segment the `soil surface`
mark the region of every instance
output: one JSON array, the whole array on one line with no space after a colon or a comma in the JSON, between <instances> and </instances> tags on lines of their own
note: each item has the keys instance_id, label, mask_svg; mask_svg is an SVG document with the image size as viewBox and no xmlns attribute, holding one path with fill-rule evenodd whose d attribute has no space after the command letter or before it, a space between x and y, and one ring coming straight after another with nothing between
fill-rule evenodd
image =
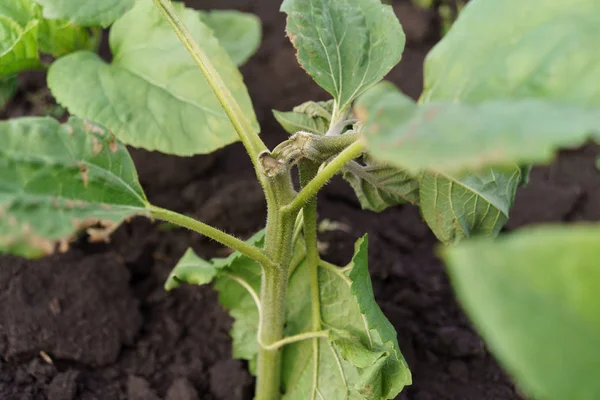
<instances>
[{"instance_id":1,"label":"soil surface","mask_svg":"<svg viewBox=\"0 0 600 400\"><path fill-rule=\"evenodd\" d=\"M232 321L219 305L212 288L185 286L168 294L162 288L166 276L189 245L205 258L227 254L225 249L198 235L139 219L118 229L110 244L89 244L83 237L68 253L33 262L5 256L0 261L0 400L178 400L251 400L254 381L243 362L232 360L228 332ZM320 216L343 223L343 229L321 234L323 258L343 265L350 259L355 239L368 232L370 266L376 298L398 332L400 344L414 375L414 384L397 398L405 400L504 400L520 398L513 385L492 358L455 301L442 264L435 256L436 241L413 206L400 206L378 214L362 211L349 186L336 179L320 194ZM150 201L193 216L244 238L261 228L265 220L264 199L242 147L238 143L209 156L178 158L133 149L133 154ZM286 110L306 100L325 99L325 95L296 64L294 52L284 35L285 20L273 0L196 1L188 2L199 8L234 8L257 13L264 22L264 41L258 54L242 69L269 147L286 137L271 115L271 108ZM600 220L600 175L594 165L600 151L592 146L564 153L552 166L534 170L530 185L520 191L507 231L534 222ZM401 65L388 77L414 98L421 92L423 58L440 35L435 13L415 9L407 0L393 3L407 34L407 46ZM49 111L42 76L33 74L22 78L20 93L0 117L37 114ZM37 89L37 96L24 95Z\"/></svg>"}]
</instances>

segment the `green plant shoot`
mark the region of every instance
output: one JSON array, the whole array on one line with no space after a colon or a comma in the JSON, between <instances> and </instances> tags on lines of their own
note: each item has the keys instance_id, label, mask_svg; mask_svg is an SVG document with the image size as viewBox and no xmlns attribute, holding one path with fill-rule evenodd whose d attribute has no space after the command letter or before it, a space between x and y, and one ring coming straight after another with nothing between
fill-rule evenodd
<instances>
[{"instance_id":1,"label":"green plant shoot","mask_svg":"<svg viewBox=\"0 0 600 400\"><path fill-rule=\"evenodd\" d=\"M600 304L596 295L599 228L590 226L573 229L537 228L492 241L507 221L517 188L527 181L530 165L550 162L558 149L600 139L600 52L600 4L594 0L575 0L567 5L553 0L474 0L464 7L458 20L425 61L425 91L416 103L383 78L400 62L405 43L403 30L391 7L378 0L284 0L280 9L287 14L287 32L302 67L332 97L328 102L306 102L289 111L274 111L274 116L290 135L272 150L264 144L248 92L237 67L252 55L260 42L260 23L254 16L232 11L199 12L169 0L107 1L100 10L96 1L14 0L0 6L0 24L6 33L0 42L0 105L14 93L17 73L31 69L48 69L48 84L57 101L73 115L67 123L33 117L0 122L0 252L34 258L65 250L83 229L92 240L103 240L131 216L148 217L198 232L234 250L230 257L204 260L188 249L164 284L169 291L183 284L213 284L223 305L235 320L231 333L234 357L247 360L256 380L255 400L393 400L413 379L399 347L396 332L375 301L368 269L368 236L358 239L353 258L340 267L323 260L318 249L317 194L338 173L352 186L363 209L377 212L404 203L414 204L445 247L441 253L448 262L457 293L494 352L527 393L539 399L588 399L600 397L600 386L592 373L597 365ZM267 201L266 228L245 241L189 217L151 204L144 194L125 144L180 156L208 153L240 140L251 160ZM112 60L109 64L96 55L98 29L108 27Z\"/></svg>"}]
</instances>

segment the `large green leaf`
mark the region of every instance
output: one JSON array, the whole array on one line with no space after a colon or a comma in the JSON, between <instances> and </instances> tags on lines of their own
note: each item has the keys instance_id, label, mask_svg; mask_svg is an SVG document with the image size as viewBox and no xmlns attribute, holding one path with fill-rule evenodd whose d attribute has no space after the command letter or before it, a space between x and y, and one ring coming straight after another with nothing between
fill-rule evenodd
<instances>
[{"instance_id":1,"label":"large green leaf","mask_svg":"<svg viewBox=\"0 0 600 400\"><path fill-rule=\"evenodd\" d=\"M37 40L38 34L38 21L31 21L25 27L21 27L18 23L9 18L4 16L0 16L0 78L9 77L23 70L37 68L41 66L38 50L38 44Z\"/></svg>"},{"instance_id":2,"label":"large green leaf","mask_svg":"<svg viewBox=\"0 0 600 400\"><path fill-rule=\"evenodd\" d=\"M425 170L447 173L459 173L468 170L472 171L491 166L513 166L518 163L548 163L559 148L578 147L591 137L600 141L600 109L532 99L484 101L478 104L439 102L416 104L388 82L362 96L356 107L364 124L364 130L370 152L378 158L415 173Z\"/></svg>"},{"instance_id":3,"label":"large green leaf","mask_svg":"<svg viewBox=\"0 0 600 400\"><path fill-rule=\"evenodd\" d=\"M572 106L595 107L600 105L600 54L597 50L597 43L600 32L600 4L595 0L577 0L566 2L550 0L528 1L515 0L493 1L470 1L450 31L428 56L425 65L425 89L420 103L443 102L477 104L493 100L505 101L535 99ZM460 181L428 172L423 174L423 179L437 185L422 183L422 189L430 186L429 200L421 193L422 204L436 204L438 207L422 208L429 225L443 238L452 237L457 227L465 223L450 216L455 213L452 207L465 199L461 190L459 196L442 196L453 201L439 201L440 190L453 189L467 180L474 184L494 180L496 198L512 192L514 187L508 187L502 182L511 182L512 171L506 174L498 170L486 170L461 177ZM580 142L585 133L577 124L571 130L562 132L547 124L541 136L530 140L540 140L540 145L525 145L523 136L511 149L520 146L519 151L531 157L530 151L543 153L553 147ZM476 195L478 208L483 203L496 208L483 197ZM479 134L485 139L494 126L489 126ZM480 194L481 186L467 186L469 191ZM553 132L567 136L549 136ZM489 154L482 154L482 159L490 158ZM446 144L455 138L447 137ZM488 23L493 16L494 24ZM483 150L492 149L492 144Z\"/></svg>"},{"instance_id":4,"label":"large green leaf","mask_svg":"<svg viewBox=\"0 0 600 400\"><path fill-rule=\"evenodd\" d=\"M32 0L43 6L43 16L47 19L63 19L68 20L82 26L98 26L107 27L133 7L135 0L37 0Z\"/></svg>"},{"instance_id":5,"label":"large green leaf","mask_svg":"<svg viewBox=\"0 0 600 400\"><path fill-rule=\"evenodd\" d=\"M343 171L343 178L348 181L354 190L361 205L365 209L380 212L391 206L406 203L418 204L419 200L419 182L418 178L409 174L405 171L387 163L376 162L367 157L363 165L356 162L351 162L347 164Z\"/></svg>"},{"instance_id":6,"label":"large green leaf","mask_svg":"<svg viewBox=\"0 0 600 400\"><path fill-rule=\"evenodd\" d=\"M112 130L121 141L134 146L166 153L189 156L194 154L209 153L238 139L233 126L201 73L169 25L150 1L139 1L134 8L112 26L110 34L110 44L113 54L112 64L107 64L98 56L90 52L79 52L61 58L51 66L48 79L51 90L60 103L69 109L71 113L103 124ZM210 29L200 21L200 12L185 8L177 3L178 12L196 40L202 45L248 117L258 129L252 106L241 75L227 53L220 45Z\"/></svg>"},{"instance_id":7,"label":"large green leaf","mask_svg":"<svg viewBox=\"0 0 600 400\"><path fill-rule=\"evenodd\" d=\"M600 32L600 3L595 0L575 0L567 1L543 0L531 1L513 0L493 1L485 0L469 2L462 11L458 19L449 32L429 54L425 66L425 88L422 98L423 102L447 100L474 103L500 98L527 98L532 97L587 106L600 104L600 54L597 49ZM489 23L491 17L495 23Z\"/></svg>"},{"instance_id":8,"label":"large green leaf","mask_svg":"<svg viewBox=\"0 0 600 400\"><path fill-rule=\"evenodd\" d=\"M549 227L525 230L501 238L496 241L477 239L444 250L443 255L449 266L451 278L459 298L492 351L532 399L562 400L566 399L585 400L600 398L600 381L597 376L600 353L600 271L600 228L591 226Z\"/></svg>"},{"instance_id":9,"label":"large green leaf","mask_svg":"<svg viewBox=\"0 0 600 400\"><path fill-rule=\"evenodd\" d=\"M410 372L400 352L394 328L385 317L375 302L367 267L367 239L361 239L357 243L351 271L320 267L319 276L321 303L321 317L324 329L329 330L329 337L302 341L284 347L283 356L282 384L284 391L283 400L304 400L318 395L329 400L356 399L381 400L394 398L411 380ZM235 321L232 331L234 356L250 360L253 371L258 350L257 335L258 312L252 296L240 283L249 287L256 293L260 293L261 270L258 264L234 252L227 260L211 260L214 269L207 268L205 261L197 263L197 274L193 273L188 264L185 269L175 270L167 283L168 288L188 278L192 282L204 282L215 270L217 275L215 286L219 292L219 300L230 312ZM304 247L301 243L296 249L289 285L286 313L286 335L294 335L309 331L311 326L311 309L308 265L304 261ZM252 238L253 243L260 245L262 236ZM318 378L314 381L315 366Z\"/></svg>"},{"instance_id":10,"label":"large green leaf","mask_svg":"<svg viewBox=\"0 0 600 400\"><path fill-rule=\"evenodd\" d=\"M227 51L233 61L238 65L242 65L257 51L261 41L262 36L260 19L255 15L232 10L215 10L201 14L202 21L211 28L221 44Z\"/></svg>"},{"instance_id":11,"label":"large green leaf","mask_svg":"<svg viewBox=\"0 0 600 400\"><path fill-rule=\"evenodd\" d=\"M59 57L78 50L90 50L95 51L98 46L100 38L99 34L94 36L85 28L75 25L68 21L64 20L41 20L40 22L38 39L41 52L49 54L55 57Z\"/></svg>"},{"instance_id":12,"label":"large green leaf","mask_svg":"<svg viewBox=\"0 0 600 400\"><path fill-rule=\"evenodd\" d=\"M54 244L59 241L66 245L73 234L84 228L101 225L108 231L125 219L133 215L144 214L147 201L138 181L134 165L125 147L117 142L114 136L102 127L74 118L64 125L51 118L24 118L0 122L0 140L2 144L0 152L0 251L34 258L54 251ZM103 234L98 230L94 230L95 235Z\"/></svg>"},{"instance_id":13,"label":"large green leaf","mask_svg":"<svg viewBox=\"0 0 600 400\"><path fill-rule=\"evenodd\" d=\"M383 78L400 60L405 44L405 37L399 22L390 6L381 4L381 0L285 0L280 9L288 14L287 27L288 36L298 51L297 57L303 67L321 87L328 91L336 100L338 111L346 109L356 97Z\"/></svg>"}]
</instances>

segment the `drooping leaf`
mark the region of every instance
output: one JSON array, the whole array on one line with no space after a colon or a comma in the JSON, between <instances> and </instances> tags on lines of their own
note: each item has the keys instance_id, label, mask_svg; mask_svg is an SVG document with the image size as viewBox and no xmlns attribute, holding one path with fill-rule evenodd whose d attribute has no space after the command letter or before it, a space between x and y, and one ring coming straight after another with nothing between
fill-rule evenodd
<instances>
[{"instance_id":1,"label":"drooping leaf","mask_svg":"<svg viewBox=\"0 0 600 400\"><path fill-rule=\"evenodd\" d=\"M294 107L293 111L288 112L284 112L273 110L273 114L281 126L289 133L293 134L302 131L311 133L324 135L328 130L331 121L333 108L334 107L333 100L323 102L316 102L310 101Z\"/></svg>"},{"instance_id":2,"label":"drooping leaf","mask_svg":"<svg viewBox=\"0 0 600 400\"><path fill-rule=\"evenodd\" d=\"M8 101L10 101L16 92L18 87L18 80L16 76L12 76L4 78L0 78L0 110L4 108Z\"/></svg>"},{"instance_id":3,"label":"drooping leaf","mask_svg":"<svg viewBox=\"0 0 600 400\"><path fill-rule=\"evenodd\" d=\"M419 182L418 178L409 174L405 171L390 165L367 159L366 163L362 164L354 162L347 164L343 171L343 178L348 181L354 190L363 209L371 210L376 212L380 212L391 206L406 203L418 204L419 200Z\"/></svg>"},{"instance_id":4,"label":"drooping leaf","mask_svg":"<svg viewBox=\"0 0 600 400\"><path fill-rule=\"evenodd\" d=\"M454 243L466 238L477 235L486 236L494 236L499 233L503 225L507 222L510 208L513 204L516 190L521 181L521 171L518 167L501 169L488 169L477 174L467 174L458 176L436 173L422 173L420 181L420 206L423 217L439 240L445 243Z\"/></svg>"},{"instance_id":5,"label":"drooping leaf","mask_svg":"<svg viewBox=\"0 0 600 400\"><path fill-rule=\"evenodd\" d=\"M37 40L38 34L38 22L34 20L30 22L24 27L22 27L12 19L0 15L0 78L9 77L23 70L37 68L41 66L38 50L38 44Z\"/></svg>"},{"instance_id":6,"label":"drooping leaf","mask_svg":"<svg viewBox=\"0 0 600 400\"><path fill-rule=\"evenodd\" d=\"M405 36L391 6L382 4L380 0L285 0L280 9L288 14L287 27L288 36L298 51L297 55L299 62L318 84L332 95L336 101L338 111L346 109L356 97L382 79L400 60L405 44Z\"/></svg>"},{"instance_id":7,"label":"drooping leaf","mask_svg":"<svg viewBox=\"0 0 600 400\"><path fill-rule=\"evenodd\" d=\"M358 241L350 273L320 267L319 278L321 297L321 317L324 329L329 329L329 337L298 342L285 346L283 350L282 383L284 391L283 400L306 399L317 393L329 400L356 399L381 400L394 398L411 380L410 372L399 350L394 328L385 317L375 302L367 269L367 243L365 238ZM219 292L219 300L228 310L235 321L231 333L233 340L233 352L235 357L250 360L251 371L255 371L258 346L256 339L258 327L258 312L253 298L246 288L250 288L255 294L260 293L261 272L260 265L237 253L225 259L210 260L217 273L215 287ZM304 244L296 247L288 291L286 313L286 335L292 335L308 332L311 326L311 306L308 274L309 268L305 261ZM203 280L206 276L205 261L196 264L197 274L180 274L178 279L187 276L193 281ZM260 232L250 240L260 246L263 236ZM315 365L318 373L318 380L313 382ZM315 340L319 349L314 353Z\"/></svg>"},{"instance_id":8,"label":"drooping leaf","mask_svg":"<svg viewBox=\"0 0 600 400\"><path fill-rule=\"evenodd\" d=\"M36 257L51 253L54 249L55 243L59 241L64 245L78 230L99 225L107 231L91 230L92 236L101 236L132 215L144 214L147 201L138 181L134 165L125 147L117 142L113 135L102 127L74 118L64 125L51 118L24 118L0 122L0 230L0 251L30 257Z\"/></svg>"},{"instance_id":9,"label":"drooping leaf","mask_svg":"<svg viewBox=\"0 0 600 400\"><path fill-rule=\"evenodd\" d=\"M572 227L546 227L525 230L502 237L495 241L477 239L444 250L443 255L449 266L451 278L459 298L493 353L518 382L523 391L533 399L561 400L565 399L582 400L600 398L600 382L597 378L597 367L600 356L600 272L598 265L600 258L600 228L589 226Z\"/></svg>"},{"instance_id":10,"label":"drooping leaf","mask_svg":"<svg viewBox=\"0 0 600 400\"><path fill-rule=\"evenodd\" d=\"M329 339L318 339L318 349L316 364L313 340L302 341L286 346L283 355L283 370L284 400L303 400L308 398L343 399L393 399L407 385L411 384L411 375L399 349L395 331L374 300L367 264L367 239L362 237L356 244L350 273L323 268L319 269L322 328L334 331ZM289 285L286 334L291 335L309 331L311 326L311 309L308 267L304 262L292 274ZM315 365L318 373L316 382L313 378Z\"/></svg>"},{"instance_id":11,"label":"drooping leaf","mask_svg":"<svg viewBox=\"0 0 600 400\"><path fill-rule=\"evenodd\" d=\"M201 14L202 21L211 28L221 44L226 50L236 65L243 65L259 48L262 36L260 19L256 16L252 14L231 10L215 10Z\"/></svg>"},{"instance_id":12,"label":"drooping leaf","mask_svg":"<svg viewBox=\"0 0 600 400\"><path fill-rule=\"evenodd\" d=\"M47 19L61 19L68 20L81 26L98 26L107 27L133 7L135 0L32 0L43 6L43 16Z\"/></svg>"},{"instance_id":13,"label":"drooping leaf","mask_svg":"<svg viewBox=\"0 0 600 400\"><path fill-rule=\"evenodd\" d=\"M190 155L211 152L238 139L233 127L205 79L168 24L150 1L139 1L132 10L122 17L111 27L110 44L113 55L113 63L107 64L95 54L88 52L79 52L61 58L51 66L48 79L50 88L58 101L76 115L100 122L110 128L120 140L130 145L177 155ZM186 8L177 3L177 10L194 37L209 55L246 115L258 129L252 106L241 75L225 50L221 47L209 28L201 22L199 12Z\"/></svg>"},{"instance_id":14,"label":"drooping leaf","mask_svg":"<svg viewBox=\"0 0 600 400\"><path fill-rule=\"evenodd\" d=\"M171 273L165 284L166 290L174 289L184 282L192 284L206 284L214 280L214 286L219 292L219 302L227 309L234 320L230 333L232 337L233 358L249 360L251 373L255 370L258 347L256 339L256 333L258 329L258 312L254 300L248 291L240 282L245 283L257 293L260 293L261 266L247 257L235 252L226 258L219 258L206 261L198 257L190 248L185 254ZM261 247L264 236L264 231L260 231L247 241Z\"/></svg>"},{"instance_id":15,"label":"drooping leaf","mask_svg":"<svg viewBox=\"0 0 600 400\"><path fill-rule=\"evenodd\" d=\"M544 163L551 161L558 148L579 147L590 138L600 141L600 109L532 99L486 101L476 104L441 102L417 104L387 83L383 90L372 90L360 99L356 107L364 124L364 130L370 153L377 158L416 173L426 170L453 174L468 171L476 171L486 167L513 166L517 164Z\"/></svg>"}]
</instances>

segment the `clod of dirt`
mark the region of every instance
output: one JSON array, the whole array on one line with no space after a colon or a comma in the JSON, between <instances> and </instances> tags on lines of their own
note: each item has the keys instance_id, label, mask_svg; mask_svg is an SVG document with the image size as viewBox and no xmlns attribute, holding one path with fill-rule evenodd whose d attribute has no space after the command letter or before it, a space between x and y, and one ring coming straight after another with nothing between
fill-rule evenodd
<instances>
[{"instance_id":1,"label":"clod of dirt","mask_svg":"<svg viewBox=\"0 0 600 400\"><path fill-rule=\"evenodd\" d=\"M158 396L154 392L151 388L149 383L143 378L132 375L130 375L128 379L127 388L127 396L128 400L160 400Z\"/></svg>"},{"instance_id":2,"label":"clod of dirt","mask_svg":"<svg viewBox=\"0 0 600 400\"><path fill-rule=\"evenodd\" d=\"M224 360L217 363L210 369L210 385L212 393L219 399L234 400L241 400L246 399L246 392L252 383L252 378L239 360L230 360ZM235 381L235 385L231 384Z\"/></svg>"},{"instance_id":3,"label":"clod of dirt","mask_svg":"<svg viewBox=\"0 0 600 400\"><path fill-rule=\"evenodd\" d=\"M485 351L482 340L469 330L456 327L444 327L438 330L438 338L440 339L442 350L450 355L457 357L482 356Z\"/></svg>"},{"instance_id":4,"label":"clod of dirt","mask_svg":"<svg viewBox=\"0 0 600 400\"><path fill-rule=\"evenodd\" d=\"M55 376L48 389L48 400L76 400L78 380L80 373L74 370L69 370Z\"/></svg>"},{"instance_id":5,"label":"clod of dirt","mask_svg":"<svg viewBox=\"0 0 600 400\"><path fill-rule=\"evenodd\" d=\"M45 352L53 358L69 360L93 366L101 366L116 361L123 344L131 344L140 327L141 319L137 304L128 287L129 273L113 253L90 255L84 259L76 250L64 255L59 255L33 262L15 258L0 270L0 324L1 352L5 358L10 359ZM61 268L64 263L71 263L74 258L82 258L81 262L71 264L70 268Z\"/></svg>"},{"instance_id":6,"label":"clod of dirt","mask_svg":"<svg viewBox=\"0 0 600 400\"><path fill-rule=\"evenodd\" d=\"M167 390L166 400L199 400L198 394L196 390L192 384L185 378L181 378L176 380L170 387L168 391Z\"/></svg>"}]
</instances>

